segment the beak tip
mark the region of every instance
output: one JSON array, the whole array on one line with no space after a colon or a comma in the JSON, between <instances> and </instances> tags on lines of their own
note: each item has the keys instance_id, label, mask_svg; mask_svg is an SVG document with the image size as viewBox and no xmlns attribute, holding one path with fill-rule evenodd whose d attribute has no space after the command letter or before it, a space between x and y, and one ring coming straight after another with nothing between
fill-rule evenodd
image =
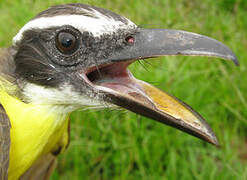
<instances>
[{"instance_id":1,"label":"beak tip","mask_svg":"<svg viewBox=\"0 0 247 180\"><path fill-rule=\"evenodd\" d=\"M220 147L219 141L218 141L217 137L213 134L211 134L209 138L208 137L206 141L216 146L216 147Z\"/></svg>"},{"instance_id":2,"label":"beak tip","mask_svg":"<svg viewBox=\"0 0 247 180\"><path fill-rule=\"evenodd\" d=\"M240 65L238 60L236 56L235 55L233 59L232 59L235 65L238 66Z\"/></svg>"},{"instance_id":3,"label":"beak tip","mask_svg":"<svg viewBox=\"0 0 247 180\"><path fill-rule=\"evenodd\" d=\"M233 52L229 58L229 59L233 61L236 66L239 66L240 65L237 57Z\"/></svg>"},{"instance_id":4,"label":"beak tip","mask_svg":"<svg viewBox=\"0 0 247 180\"><path fill-rule=\"evenodd\" d=\"M210 142L212 144L216 146L216 147L220 147L220 145L216 137L215 139Z\"/></svg>"}]
</instances>

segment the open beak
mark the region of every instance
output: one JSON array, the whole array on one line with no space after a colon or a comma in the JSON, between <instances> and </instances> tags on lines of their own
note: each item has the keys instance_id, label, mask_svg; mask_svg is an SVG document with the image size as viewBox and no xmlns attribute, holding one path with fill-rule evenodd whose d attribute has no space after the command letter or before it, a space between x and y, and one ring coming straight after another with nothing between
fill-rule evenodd
<instances>
[{"instance_id":1,"label":"open beak","mask_svg":"<svg viewBox=\"0 0 247 180\"><path fill-rule=\"evenodd\" d=\"M193 33L175 30L157 29L140 29L138 33L130 37L127 47L116 51L111 54L107 64L94 70L90 70L87 74L87 78L99 92L104 94L104 100L109 103L111 103L129 110L136 113L150 118L181 130L193 135L213 144L218 145L217 139L209 126L203 118L189 106L176 98L162 91L143 81L135 79L129 70L127 69L128 65L138 59L144 59L161 56L172 55L206 56L212 56L234 61L233 62L238 65L237 59L230 49L218 41L208 37Z\"/></svg>"}]
</instances>

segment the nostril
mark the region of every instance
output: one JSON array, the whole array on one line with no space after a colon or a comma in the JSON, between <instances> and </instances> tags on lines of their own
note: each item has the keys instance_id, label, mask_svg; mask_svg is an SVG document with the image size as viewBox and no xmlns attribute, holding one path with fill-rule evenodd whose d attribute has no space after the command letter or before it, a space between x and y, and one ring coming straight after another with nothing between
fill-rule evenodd
<instances>
[{"instance_id":1,"label":"nostril","mask_svg":"<svg viewBox=\"0 0 247 180\"><path fill-rule=\"evenodd\" d=\"M135 40L136 39L132 36L129 36L125 38L125 41L129 44L134 44Z\"/></svg>"}]
</instances>

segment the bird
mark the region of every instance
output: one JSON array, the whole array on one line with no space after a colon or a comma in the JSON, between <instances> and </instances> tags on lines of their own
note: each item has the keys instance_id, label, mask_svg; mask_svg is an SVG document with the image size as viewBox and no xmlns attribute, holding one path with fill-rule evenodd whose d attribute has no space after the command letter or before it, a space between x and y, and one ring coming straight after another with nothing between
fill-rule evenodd
<instances>
[{"instance_id":1,"label":"bird","mask_svg":"<svg viewBox=\"0 0 247 180\"><path fill-rule=\"evenodd\" d=\"M162 56L176 55L197 56L210 56L232 61L238 66L237 57L227 46L216 40L206 36L186 31L166 29L147 29L140 27L125 17L105 9L89 5L76 3L53 6L40 13L24 25L15 36L10 48L0 48L0 106L1 110L0 117L0 180L31 179L48 179L56 165L56 159L59 154L65 151L69 144L70 124L70 113L78 109L95 109L120 107L178 129L213 144L218 145L218 140L210 127L199 113L193 110L190 106L173 96L143 81L136 79L128 68L128 66L138 60L149 59Z\"/></svg>"}]
</instances>

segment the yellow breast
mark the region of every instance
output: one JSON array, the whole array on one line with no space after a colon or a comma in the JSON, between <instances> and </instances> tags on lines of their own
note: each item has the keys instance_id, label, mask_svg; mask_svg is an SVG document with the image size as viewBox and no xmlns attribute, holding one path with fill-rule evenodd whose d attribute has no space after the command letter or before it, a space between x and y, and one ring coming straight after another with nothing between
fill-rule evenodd
<instances>
[{"instance_id":1,"label":"yellow breast","mask_svg":"<svg viewBox=\"0 0 247 180\"><path fill-rule=\"evenodd\" d=\"M55 149L57 144L62 142L62 146L65 147L68 142L67 126L68 128L68 113L65 114L60 112L57 112L55 106L45 105L39 105L27 104L14 97L11 96L4 91L0 91L0 101L10 119L11 125L11 129L10 133L11 137L10 158L9 171L9 179L18 179L40 156L45 154Z\"/></svg>"}]
</instances>

